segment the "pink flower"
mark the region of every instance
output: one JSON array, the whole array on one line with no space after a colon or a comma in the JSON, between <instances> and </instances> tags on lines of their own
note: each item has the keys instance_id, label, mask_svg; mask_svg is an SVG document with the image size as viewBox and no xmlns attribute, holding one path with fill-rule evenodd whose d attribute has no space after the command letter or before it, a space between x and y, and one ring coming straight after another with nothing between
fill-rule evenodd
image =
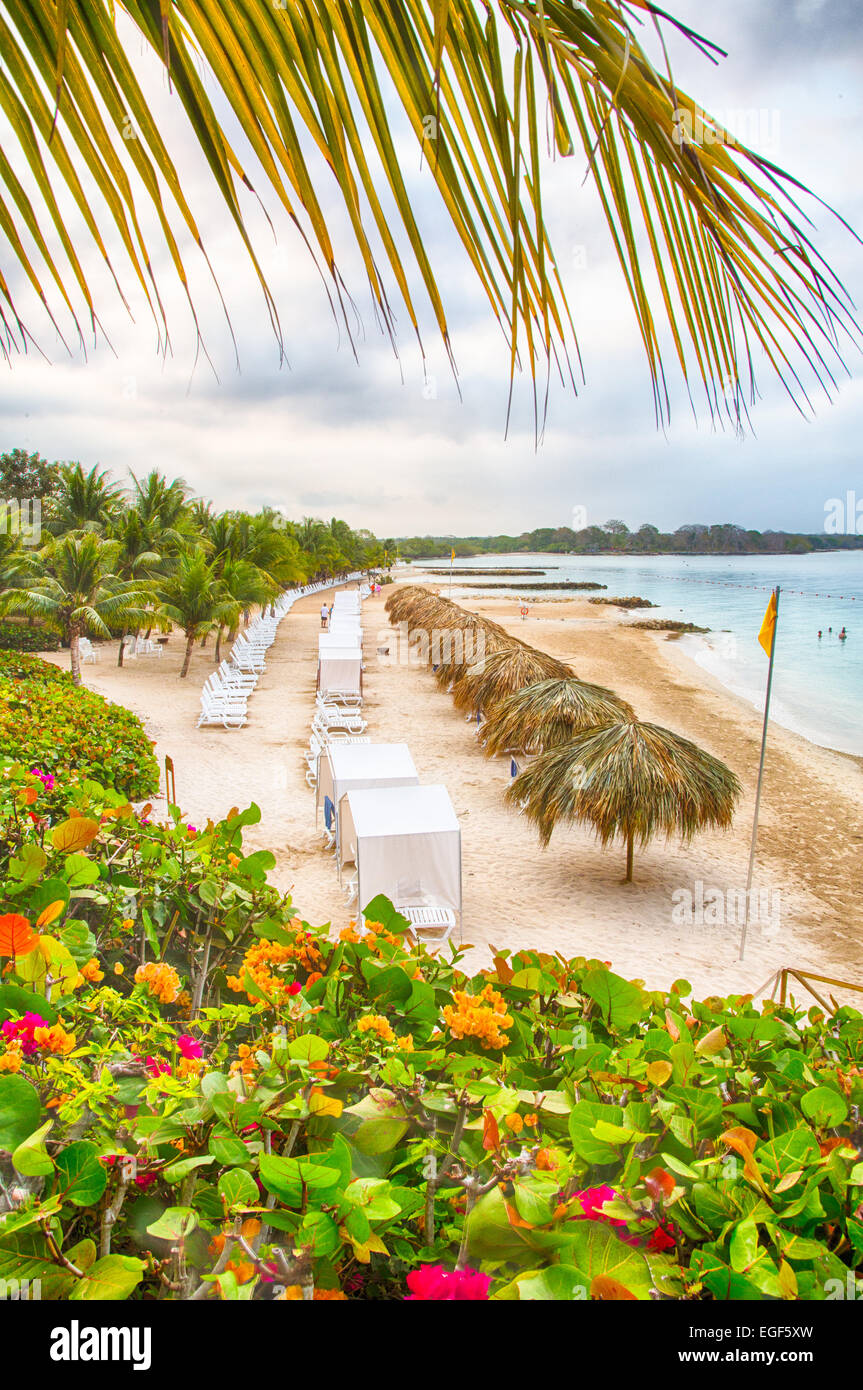
<instances>
[{"instance_id":1,"label":"pink flower","mask_svg":"<svg viewBox=\"0 0 863 1390\"><path fill-rule=\"evenodd\" d=\"M585 1189L573 1195L581 1203L583 1215L576 1214L569 1219L578 1220L584 1219L602 1222L614 1227L620 1240L629 1245L639 1247L646 1243L646 1248L654 1252L661 1252L674 1246L676 1242L670 1232L660 1225L655 1227L647 1240L637 1233L628 1231L626 1220L607 1215L601 1210L604 1204L619 1197L617 1192L607 1184L596 1188ZM650 1220L648 1216L641 1216L640 1221Z\"/></svg>"},{"instance_id":2,"label":"pink flower","mask_svg":"<svg viewBox=\"0 0 863 1390\"><path fill-rule=\"evenodd\" d=\"M30 769L30 774L40 779L47 790L53 789L56 780L52 774L42 772L39 768L35 767Z\"/></svg>"},{"instance_id":3,"label":"pink flower","mask_svg":"<svg viewBox=\"0 0 863 1390\"><path fill-rule=\"evenodd\" d=\"M301 992L302 986L300 982L294 981L288 986L286 991L288 995L295 995Z\"/></svg>"},{"instance_id":4,"label":"pink flower","mask_svg":"<svg viewBox=\"0 0 863 1390\"><path fill-rule=\"evenodd\" d=\"M177 1043L179 1052L184 1059L197 1059L202 1057L203 1053L202 1045L190 1035L180 1035Z\"/></svg>"},{"instance_id":5,"label":"pink flower","mask_svg":"<svg viewBox=\"0 0 863 1390\"><path fill-rule=\"evenodd\" d=\"M461 1301L468 1300L479 1301L488 1299L488 1291L491 1281L491 1277L471 1269L448 1271L439 1265L424 1265L408 1274L407 1283L412 1292L406 1296L406 1301Z\"/></svg>"},{"instance_id":6,"label":"pink flower","mask_svg":"<svg viewBox=\"0 0 863 1390\"><path fill-rule=\"evenodd\" d=\"M45 1019L34 1013L28 1012L20 1019L15 1021L7 1020L0 1027L0 1034L9 1041L16 1040L21 1042L21 1048L24 1056L31 1056L39 1050L34 1037L35 1030L39 1028L46 1028L50 1026Z\"/></svg>"},{"instance_id":7,"label":"pink flower","mask_svg":"<svg viewBox=\"0 0 863 1390\"><path fill-rule=\"evenodd\" d=\"M171 1074L172 1070L170 1063L160 1061L148 1055L144 1060L146 1070L151 1076L156 1077L162 1074Z\"/></svg>"}]
</instances>

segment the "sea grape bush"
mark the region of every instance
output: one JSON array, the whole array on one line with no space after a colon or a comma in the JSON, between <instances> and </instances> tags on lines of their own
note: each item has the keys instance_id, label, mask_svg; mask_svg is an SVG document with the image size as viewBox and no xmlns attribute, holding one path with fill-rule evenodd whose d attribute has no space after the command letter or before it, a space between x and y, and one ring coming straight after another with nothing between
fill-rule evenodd
<instances>
[{"instance_id":1,"label":"sea grape bush","mask_svg":"<svg viewBox=\"0 0 863 1390\"><path fill-rule=\"evenodd\" d=\"M39 766L45 771L87 775L135 800L154 794L160 777L151 741L147 737L139 719L133 713L84 688L74 688L69 673L32 655L0 651L0 757Z\"/></svg>"},{"instance_id":2,"label":"sea grape bush","mask_svg":"<svg viewBox=\"0 0 863 1390\"><path fill-rule=\"evenodd\" d=\"M408 937L405 922L383 898L369 905L369 933L311 928L266 878L274 857L242 849L243 829L259 819L255 806L192 829L175 806L163 825L93 779L47 781L25 765L7 765L0 778L0 1278L36 1281L45 1299L370 1300L821 1299L856 1296L863 1249L863 1016L754 1003L747 995L694 1001L685 980L657 992L621 978L604 961L495 950L493 967L467 977L462 950L430 955Z\"/></svg>"}]
</instances>

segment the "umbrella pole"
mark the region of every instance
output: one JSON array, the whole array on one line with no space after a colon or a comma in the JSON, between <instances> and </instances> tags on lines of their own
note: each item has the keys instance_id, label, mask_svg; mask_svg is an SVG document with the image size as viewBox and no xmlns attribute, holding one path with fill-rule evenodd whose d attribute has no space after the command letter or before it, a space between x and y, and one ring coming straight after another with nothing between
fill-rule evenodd
<instances>
[{"instance_id":1,"label":"umbrella pole","mask_svg":"<svg viewBox=\"0 0 863 1390\"><path fill-rule=\"evenodd\" d=\"M629 832L627 839L626 874L625 881L631 883L633 880L634 840L634 832Z\"/></svg>"}]
</instances>

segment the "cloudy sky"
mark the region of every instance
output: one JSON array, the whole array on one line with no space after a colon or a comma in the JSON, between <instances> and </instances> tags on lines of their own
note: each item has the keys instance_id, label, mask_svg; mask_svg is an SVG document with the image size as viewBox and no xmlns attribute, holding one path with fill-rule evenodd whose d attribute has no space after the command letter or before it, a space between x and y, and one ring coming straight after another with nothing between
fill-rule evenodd
<instances>
[{"instance_id":1,"label":"cloudy sky","mask_svg":"<svg viewBox=\"0 0 863 1390\"><path fill-rule=\"evenodd\" d=\"M697 422L675 377L672 420L665 432L656 429L650 383L635 324L580 154L549 168L544 207L579 335L587 383L578 392L553 390L543 444L535 450L529 384L518 383L509 437L504 439L509 355L415 150L405 141L405 169L447 309L462 399L436 337L431 312L422 311L429 380L409 324L400 316L399 360L378 332L355 255L344 249L340 258L361 316L357 362L329 312L320 279L297 238L265 197L276 235L251 203L248 220L277 301L290 365L282 365L255 280L153 64L141 71L171 141L225 296L239 350L240 369L204 267L188 252L194 295L216 375L199 360L183 294L163 259L155 264L173 335L173 355L162 360L145 306L130 294L134 321L122 310L94 256L90 260L109 341L70 357L34 311L27 314L50 364L31 351L0 373L0 450L20 445L48 456L139 473L157 465L222 506L280 505L292 515L338 515L383 535L516 533L535 526L569 524L577 507L594 523L618 516L634 527L647 520L669 529L692 520L809 531L822 529L825 501L854 488L863 499L863 363L850 352L850 373L833 403L815 394L815 418L805 421L765 370L747 438L714 427L701 400ZM863 230L863 190L859 138L863 101L863 14L858 0L729 0L717 7L698 0L670 0L669 9L729 51L717 68L682 41L670 43L677 83L718 115L743 110L759 113L759 148ZM858 304L863 300L863 249L826 210L809 201L817 243Z\"/></svg>"}]
</instances>

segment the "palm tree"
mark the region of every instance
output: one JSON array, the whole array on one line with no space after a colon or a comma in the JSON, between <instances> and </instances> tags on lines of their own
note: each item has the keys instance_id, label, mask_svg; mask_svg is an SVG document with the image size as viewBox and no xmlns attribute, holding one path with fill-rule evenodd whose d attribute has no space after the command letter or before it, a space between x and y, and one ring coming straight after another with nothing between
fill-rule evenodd
<instances>
[{"instance_id":1,"label":"palm tree","mask_svg":"<svg viewBox=\"0 0 863 1390\"><path fill-rule=\"evenodd\" d=\"M60 465L60 483L55 497L50 529L57 536L71 530L88 530L101 531L116 516L122 505L121 491L118 485L110 481L107 471L94 467L86 472L80 463L68 463Z\"/></svg>"},{"instance_id":2,"label":"palm tree","mask_svg":"<svg viewBox=\"0 0 863 1390\"><path fill-rule=\"evenodd\" d=\"M557 823L571 821L591 824L604 847L620 835L626 844L626 882L632 881L635 840L644 847L656 834L678 834L688 842L696 832L709 827L729 828L740 787L737 777L726 765L681 736L652 724L630 719L585 731L540 755L511 782L506 794L508 802L522 809L538 829L543 845L547 845Z\"/></svg>"},{"instance_id":3,"label":"palm tree","mask_svg":"<svg viewBox=\"0 0 863 1390\"><path fill-rule=\"evenodd\" d=\"M150 197L161 242L187 295L190 279L179 247L187 241L203 248L200 213L218 230L203 193L197 216L172 157L191 136L205 153L212 184L250 257L277 342L283 345L278 310L244 223L241 198L254 165L323 270L331 303L350 336L352 304L341 278L341 250L359 253L382 327L395 342L397 312L393 284L416 334L421 322L413 279L420 283L448 353L451 349L445 304L401 171L398 146L407 125L510 349L511 377L525 363L540 397L546 370L568 367L576 330L543 215L545 127L560 158L571 159L573 187L586 175L595 183L644 347L660 421L670 411L662 343L670 343L687 386L700 384L711 415L728 413L735 424L746 421L746 397L755 398L754 365L762 355L792 395L807 402L803 371L829 391L845 328L856 329L844 290L814 248L798 182L720 127L678 84L667 64L666 37L682 37L713 60L722 50L648 0L483 0L355 0L350 4L253 0L218 8L218 20L196 0L90 0L83 6L3 7L3 59L19 93L9 166L30 166L32 198L11 172L0 175L32 241L7 228L8 252L29 288L51 308L70 310L78 334L75 298L95 326L97 311L85 271L90 251L72 218L82 216L90 241L106 259L111 223L132 278L147 299L167 350L167 322L151 269L160 259L137 203ZM142 44L164 61L178 118L156 123L136 75ZM26 328L6 290L0 350L26 342ZM329 218L318 198L335 180L347 216ZM56 242L43 237L32 199L61 232ZM45 165L70 196L55 199ZM245 132L246 146L234 147L234 124ZM77 175L87 165L88 190Z\"/></svg>"},{"instance_id":4,"label":"palm tree","mask_svg":"<svg viewBox=\"0 0 863 1390\"><path fill-rule=\"evenodd\" d=\"M275 598L278 591L262 570L248 561L228 558L222 567L220 577L230 612L228 622L232 632L238 627L241 614L258 605L262 607ZM214 660L218 665L221 655L221 643L224 624L220 623L217 632Z\"/></svg>"},{"instance_id":5,"label":"palm tree","mask_svg":"<svg viewBox=\"0 0 863 1390\"><path fill-rule=\"evenodd\" d=\"M231 621L236 605L227 595L223 585L200 545L181 556L175 571L156 586L161 603L160 615L182 629L186 638L185 656L180 675L184 679L188 673L193 647L195 641Z\"/></svg>"},{"instance_id":6,"label":"palm tree","mask_svg":"<svg viewBox=\"0 0 863 1390\"><path fill-rule=\"evenodd\" d=\"M571 668L552 656L520 643L513 643L483 657L464 671L455 681L452 694L456 707L463 710L488 712L503 699L520 689L546 679L564 679L573 676Z\"/></svg>"},{"instance_id":7,"label":"palm tree","mask_svg":"<svg viewBox=\"0 0 863 1390\"><path fill-rule=\"evenodd\" d=\"M116 573L118 546L115 541L105 541L91 531L69 534L47 546L38 556L38 570L29 578L23 578L2 597L2 611L17 611L41 618L69 642L71 675L75 685L81 685L80 637L88 633L104 637L110 636L113 625L144 621L150 593L139 582L122 580Z\"/></svg>"},{"instance_id":8,"label":"palm tree","mask_svg":"<svg viewBox=\"0 0 863 1390\"><path fill-rule=\"evenodd\" d=\"M142 480L132 474L133 488L133 504L145 523L156 522L162 531L176 530L184 518L188 488L184 480L178 478L169 482L161 472L153 468Z\"/></svg>"},{"instance_id":9,"label":"palm tree","mask_svg":"<svg viewBox=\"0 0 863 1390\"><path fill-rule=\"evenodd\" d=\"M162 563L163 556L156 548L155 532L159 529L157 522L147 522L135 507L131 507L116 518L110 529L110 534L117 544L116 574L124 580L141 582L151 579ZM123 667L125 630L124 624L119 633L118 666Z\"/></svg>"},{"instance_id":10,"label":"palm tree","mask_svg":"<svg viewBox=\"0 0 863 1390\"><path fill-rule=\"evenodd\" d=\"M479 738L489 755L518 750L528 753L542 752L566 742L575 734L587 729L636 717L629 704L609 689L573 678L544 680L518 690L495 706L479 732Z\"/></svg>"}]
</instances>

